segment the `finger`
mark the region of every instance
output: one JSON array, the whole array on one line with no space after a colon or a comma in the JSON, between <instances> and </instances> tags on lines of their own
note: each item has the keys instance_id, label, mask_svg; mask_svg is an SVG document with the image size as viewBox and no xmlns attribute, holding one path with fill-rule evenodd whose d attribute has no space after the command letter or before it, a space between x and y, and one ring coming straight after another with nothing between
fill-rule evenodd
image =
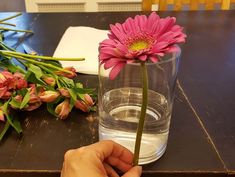
<instances>
[{"instance_id":1,"label":"finger","mask_svg":"<svg viewBox=\"0 0 235 177\"><path fill-rule=\"evenodd\" d=\"M103 164L107 174L107 176L112 177L119 177L119 176L116 172L111 166L106 163Z\"/></svg>"},{"instance_id":2,"label":"finger","mask_svg":"<svg viewBox=\"0 0 235 177\"><path fill-rule=\"evenodd\" d=\"M64 162L63 164L60 177L64 177L64 173L65 167Z\"/></svg>"},{"instance_id":3,"label":"finger","mask_svg":"<svg viewBox=\"0 0 235 177\"><path fill-rule=\"evenodd\" d=\"M136 166L132 168L121 177L140 177L142 172L142 167L140 166Z\"/></svg>"},{"instance_id":4,"label":"finger","mask_svg":"<svg viewBox=\"0 0 235 177\"><path fill-rule=\"evenodd\" d=\"M129 170L132 166L132 164L126 163L122 161L118 158L111 156L112 157L108 157L105 161L109 164L116 167L123 172L125 172Z\"/></svg>"},{"instance_id":5,"label":"finger","mask_svg":"<svg viewBox=\"0 0 235 177\"><path fill-rule=\"evenodd\" d=\"M106 140L90 145L90 147L94 149L100 156L100 160L103 161L108 157L112 156L118 158L119 158L119 160L124 162L128 164L132 164L133 157L133 153L124 147L119 144L116 143L110 140Z\"/></svg>"}]
</instances>

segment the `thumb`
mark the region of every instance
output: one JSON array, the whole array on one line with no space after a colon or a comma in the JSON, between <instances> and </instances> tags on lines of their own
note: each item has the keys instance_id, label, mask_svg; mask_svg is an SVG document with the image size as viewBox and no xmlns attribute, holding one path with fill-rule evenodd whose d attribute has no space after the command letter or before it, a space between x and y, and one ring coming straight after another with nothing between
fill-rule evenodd
<instances>
[{"instance_id":1,"label":"thumb","mask_svg":"<svg viewBox=\"0 0 235 177\"><path fill-rule=\"evenodd\" d=\"M132 168L123 175L122 177L140 177L142 173L142 167L140 166L136 166Z\"/></svg>"}]
</instances>

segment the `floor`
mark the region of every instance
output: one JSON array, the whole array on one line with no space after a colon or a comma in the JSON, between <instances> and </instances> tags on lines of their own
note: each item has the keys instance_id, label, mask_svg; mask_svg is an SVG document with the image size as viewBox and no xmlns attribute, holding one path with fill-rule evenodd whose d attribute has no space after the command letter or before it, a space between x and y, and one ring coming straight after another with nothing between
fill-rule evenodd
<instances>
[{"instance_id":1,"label":"floor","mask_svg":"<svg viewBox=\"0 0 235 177\"><path fill-rule=\"evenodd\" d=\"M24 12L25 10L25 4L24 0L0 0L0 12Z\"/></svg>"}]
</instances>

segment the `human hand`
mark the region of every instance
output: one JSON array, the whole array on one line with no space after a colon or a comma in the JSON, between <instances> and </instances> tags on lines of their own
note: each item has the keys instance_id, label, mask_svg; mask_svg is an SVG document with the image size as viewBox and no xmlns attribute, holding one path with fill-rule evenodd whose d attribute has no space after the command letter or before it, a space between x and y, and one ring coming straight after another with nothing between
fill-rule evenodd
<instances>
[{"instance_id":1,"label":"human hand","mask_svg":"<svg viewBox=\"0 0 235 177\"><path fill-rule=\"evenodd\" d=\"M120 170L125 173L122 177L140 177L143 169L139 166L132 167L133 154L128 150L122 146L112 141L108 140L104 140L94 144L87 146L82 147L74 150L70 150L65 153L64 161L63 166L61 173L61 177L120 177L117 173L112 167L112 166Z\"/></svg>"}]
</instances>

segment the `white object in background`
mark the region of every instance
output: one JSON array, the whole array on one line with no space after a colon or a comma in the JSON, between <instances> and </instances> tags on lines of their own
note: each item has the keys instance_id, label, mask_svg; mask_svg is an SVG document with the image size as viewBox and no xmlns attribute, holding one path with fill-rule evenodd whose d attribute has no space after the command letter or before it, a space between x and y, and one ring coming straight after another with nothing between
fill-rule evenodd
<instances>
[{"instance_id":1,"label":"white object in background","mask_svg":"<svg viewBox=\"0 0 235 177\"><path fill-rule=\"evenodd\" d=\"M141 11L141 0L25 0L26 11L29 12L87 12L106 11Z\"/></svg>"},{"instance_id":2,"label":"white object in background","mask_svg":"<svg viewBox=\"0 0 235 177\"><path fill-rule=\"evenodd\" d=\"M62 66L64 67L69 66L73 66L76 70L76 71L80 73L97 75L98 73L98 51L99 43L108 38L107 33L108 35L108 30L100 30L95 28L87 27L69 27L65 32L60 41L55 51L53 56L56 57L62 57L77 58L84 57L86 61L61 61Z\"/></svg>"}]
</instances>

